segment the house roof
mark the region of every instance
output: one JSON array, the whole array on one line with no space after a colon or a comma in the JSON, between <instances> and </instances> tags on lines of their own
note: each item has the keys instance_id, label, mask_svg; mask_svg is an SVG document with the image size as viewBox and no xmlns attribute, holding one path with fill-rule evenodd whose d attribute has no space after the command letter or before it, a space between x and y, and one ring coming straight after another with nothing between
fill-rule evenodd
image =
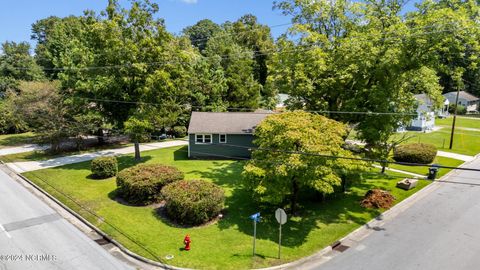
<instances>
[{"instance_id":1,"label":"house roof","mask_svg":"<svg viewBox=\"0 0 480 270\"><path fill-rule=\"evenodd\" d=\"M195 133L209 133L242 134L252 134L256 126L265 118L274 112L267 111L269 112L192 112L191 119L189 125L188 132L192 134Z\"/></svg>"},{"instance_id":2,"label":"house roof","mask_svg":"<svg viewBox=\"0 0 480 270\"><path fill-rule=\"evenodd\" d=\"M414 95L415 99L416 99L423 102L423 103L428 104L426 103L431 103L431 99L430 98L427 94L424 93L420 94Z\"/></svg>"},{"instance_id":3,"label":"house roof","mask_svg":"<svg viewBox=\"0 0 480 270\"><path fill-rule=\"evenodd\" d=\"M471 101L475 101L479 100L479 98L465 91L460 91L459 94L459 98L466 99L464 100ZM452 96L456 96L457 92L456 91L452 91L454 92L450 92L443 95L445 96L448 95Z\"/></svg>"}]
</instances>

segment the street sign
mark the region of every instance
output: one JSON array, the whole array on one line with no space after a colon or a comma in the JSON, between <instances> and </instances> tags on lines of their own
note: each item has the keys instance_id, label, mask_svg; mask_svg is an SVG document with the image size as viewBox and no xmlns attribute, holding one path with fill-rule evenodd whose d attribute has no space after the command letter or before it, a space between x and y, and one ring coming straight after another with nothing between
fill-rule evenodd
<instances>
[{"instance_id":1,"label":"street sign","mask_svg":"<svg viewBox=\"0 0 480 270\"><path fill-rule=\"evenodd\" d=\"M278 256L279 260L281 256L281 243L282 229L282 225L286 223L287 219L287 216L284 210L280 208L278 208L275 212L275 217L277 221L280 225L279 226L279 245Z\"/></svg>"},{"instance_id":2,"label":"street sign","mask_svg":"<svg viewBox=\"0 0 480 270\"><path fill-rule=\"evenodd\" d=\"M259 212L257 213L256 213L250 216L250 220L251 219L256 222L259 222L261 217Z\"/></svg>"},{"instance_id":3,"label":"street sign","mask_svg":"<svg viewBox=\"0 0 480 270\"><path fill-rule=\"evenodd\" d=\"M256 238L256 223L260 221L261 219L260 213L259 212L250 216L250 219L254 220L253 221L254 228L253 239L253 256L255 256Z\"/></svg>"},{"instance_id":4,"label":"street sign","mask_svg":"<svg viewBox=\"0 0 480 270\"><path fill-rule=\"evenodd\" d=\"M285 224L287 220L287 216L284 210L280 208L278 208L275 212L275 217L278 223L281 225Z\"/></svg>"}]
</instances>

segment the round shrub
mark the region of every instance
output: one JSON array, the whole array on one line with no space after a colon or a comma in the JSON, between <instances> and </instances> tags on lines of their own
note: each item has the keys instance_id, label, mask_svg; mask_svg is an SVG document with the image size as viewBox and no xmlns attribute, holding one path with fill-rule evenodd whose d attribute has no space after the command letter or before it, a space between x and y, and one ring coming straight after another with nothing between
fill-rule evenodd
<instances>
[{"instance_id":1,"label":"round shrub","mask_svg":"<svg viewBox=\"0 0 480 270\"><path fill-rule=\"evenodd\" d=\"M91 170L93 174L97 177L102 179L112 177L116 175L117 175L118 169L118 163L116 158L114 157L100 157L93 159L91 163Z\"/></svg>"},{"instance_id":2,"label":"round shrub","mask_svg":"<svg viewBox=\"0 0 480 270\"><path fill-rule=\"evenodd\" d=\"M425 164L429 164L433 162L437 154L437 150L435 146L431 144L419 143L413 143L409 144L401 145L396 148L394 152L394 160L398 162L404 162Z\"/></svg>"},{"instance_id":3,"label":"round shrub","mask_svg":"<svg viewBox=\"0 0 480 270\"><path fill-rule=\"evenodd\" d=\"M173 132L175 137L178 138L182 138L186 136L187 132L187 130L185 126L177 126L173 127Z\"/></svg>"},{"instance_id":4,"label":"round shrub","mask_svg":"<svg viewBox=\"0 0 480 270\"><path fill-rule=\"evenodd\" d=\"M200 225L219 215L224 206L224 202L225 198L223 189L212 183L201 180L183 180L167 185L162 191L162 195L166 202L165 206L167 215L173 220L181 224L188 225Z\"/></svg>"},{"instance_id":5,"label":"round shrub","mask_svg":"<svg viewBox=\"0 0 480 270\"><path fill-rule=\"evenodd\" d=\"M185 174L174 167L155 164L151 165L142 164L120 171L116 180L119 195L128 202L137 205L146 205L158 201L161 189L166 185L183 179Z\"/></svg>"}]
</instances>

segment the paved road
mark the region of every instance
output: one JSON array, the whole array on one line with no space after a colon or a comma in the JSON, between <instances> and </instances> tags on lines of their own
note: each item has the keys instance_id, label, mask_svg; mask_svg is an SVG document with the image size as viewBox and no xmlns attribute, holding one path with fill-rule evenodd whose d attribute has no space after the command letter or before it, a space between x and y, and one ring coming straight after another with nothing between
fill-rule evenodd
<instances>
[{"instance_id":1,"label":"paved road","mask_svg":"<svg viewBox=\"0 0 480 270\"><path fill-rule=\"evenodd\" d=\"M22 186L0 170L0 269L16 270L33 269L90 269L132 269L114 257L68 222L62 218L52 209Z\"/></svg>"},{"instance_id":2,"label":"paved road","mask_svg":"<svg viewBox=\"0 0 480 270\"><path fill-rule=\"evenodd\" d=\"M330 259L324 263L311 263L302 266L302 269L336 270L349 269L382 270L386 269L391 270L417 269L422 270L437 270L441 269L470 270L480 269L480 172L464 171L455 171L452 175L436 185L431 192L420 199L410 207L379 227L374 229L370 235L358 242L342 253L334 251L329 254ZM480 157L470 163L466 167L480 169Z\"/></svg>"},{"instance_id":3,"label":"paved road","mask_svg":"<svg viewBox=\"0 0 480 270\"><path fill-rule=\"evenodd\" d=\"M63 165L77 163L86 161L91 160L97 157L104 156L122 155L134 153L134 146L130 146L122 148L114 149L82 154L62 157L47 160L39 161L16 162L10 163L6 163L8 167L15 171L19 173L61 166ZM152 143L141 144L140 149L142 151L146 151L177 146L188 145L188 141L179 140L171 141Z\"/></svg>"}]
</instances>

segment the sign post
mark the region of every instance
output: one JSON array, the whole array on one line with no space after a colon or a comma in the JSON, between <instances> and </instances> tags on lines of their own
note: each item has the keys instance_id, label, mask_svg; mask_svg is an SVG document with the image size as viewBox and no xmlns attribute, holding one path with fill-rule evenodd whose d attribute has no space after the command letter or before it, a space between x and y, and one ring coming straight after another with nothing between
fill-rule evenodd
<instances>
[{"instance_id":1,"label":"sign post","mask_svg":"<svg viewBox=\"0 0 480 270\"><path fill-rule=\"evenodd\" d=\"M256 213L252 215L251 214L250 219L254 220L253 221L254 228L253 239L253 256L255 256L256 234L256 223L260 221L261 215L260 217L260 213Z\"/></svg>"},{"instance_id":2,"label":"sign post","mask_svg":"<svg viewBox=\"0 0 480 270\"><path fill-rule=\"evenodd\" d=\"M275 212L275 217L277 221L279 224L279 243L278 256L279 260L281 256L281 243L282 229L282 225L286 223L287 219L287 216L284 210L280 208L278 208Z\"/></svg>"}]
</instances>

